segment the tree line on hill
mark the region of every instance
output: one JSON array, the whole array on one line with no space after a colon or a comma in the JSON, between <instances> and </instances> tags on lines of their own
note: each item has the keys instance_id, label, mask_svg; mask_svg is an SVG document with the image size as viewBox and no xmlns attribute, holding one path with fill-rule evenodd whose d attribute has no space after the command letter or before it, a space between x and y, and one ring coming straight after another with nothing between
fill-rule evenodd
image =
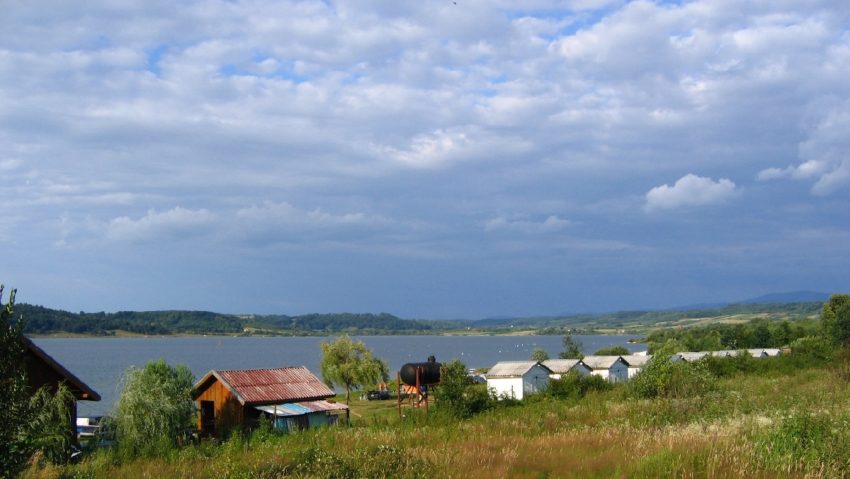
<instances>
[{"instance_id":1,"label":"tree line on hill","mask_svg":"<svg viewBox=\"0 0 850 479\"><path fill-rule=\"evenodd\" d=\"M195 334L230 334L324 335L345 333L352 334L431 334L462 327L456 322L448 321L407 320L385 313L378 314L364 313L309 314L297 316L277 315L258 315L242 316L201 311L121 311L113 313L98 312L94 313L82 312L77 313L20 303L16 307L16 313L26 319L25 334L48 334L63 333L93 335L114 335L117 331L146 335Z\"/></svg>"}]
</instances>

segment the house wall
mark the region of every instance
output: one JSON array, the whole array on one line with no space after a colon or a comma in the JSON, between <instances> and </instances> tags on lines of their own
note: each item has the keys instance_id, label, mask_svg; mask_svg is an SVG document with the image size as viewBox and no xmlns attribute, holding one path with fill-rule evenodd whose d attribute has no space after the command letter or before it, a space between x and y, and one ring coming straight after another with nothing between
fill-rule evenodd
<instances>
[{"instance_id":1,"label":"house wall","mask_svg":"<svg viewBox=\"0 0 850 479\"><path fill-rule=\"evenodd\" d=\"M631 379L641 371L642 367L629 367L628 370L628 379Z\"/></svg>"},{"instance_id":2,"label":"house wall","mask_svg":"<svg viewBox=\"0 0 850 479\"><path fill-rule=\"evenodd\" d=\"M503 396L518 399L522 399L524 390L523 389L523 380L520 376L516 378L487 378L487 388L494 391L496 397L501 397Z\"/></svg>"},{"instance_id":3,"label":"house wall","mask_svg":"<svg viewBox=\"0 0 850 479\"><path fill-rule=\"evenodd\" d=\"M24 356L26 366L27 380L30 394L35 393L39 389L43 387L47 388L51 395L55 395L61 382L64 382L75 396L79 396L80 392L70 384L52 368L40 358L27 349ZM73 442L77 442L76 430L77 414L77 400L72 400L68 405L70 416L70 426L67 432Z\"/></svg>"},{"instance_id":4,"label":"house wall","mask_svg":"<svg viewBox=\"0 0 850 479\"><path fill-rule=\"evenodd\" d=\"M242 424L245 419L244 409L233 394L219 381L215 380L196 398L196 402L198 409L198 415L197 426L202 435L215 435ZM205 430L202 423L201 412L200 413L202 401L210 401L214 402L215 431Z\"/></svg>"},{"instance_id":5,"label":"house wall","mask_svg":"<svg viewBox=\"0 0 850 479\"><path fill-rule=\"evenodd\" d=\"M523 377L523 391L524 395L538 393L547 387L549 383L549 372L541 366L537 365L529 370Z\"/></svg>"},{"instance_id":6,"label":"house wall","mask_svg":"<svg viewBox=\"0 0 850 479\"><path fill-rule=\"evenodd\" d=\"M612 382L623 382L628 381L629 377L629 369L628 365L618 360L609 369L608 380Z\"/></svg>"}]
</instances>

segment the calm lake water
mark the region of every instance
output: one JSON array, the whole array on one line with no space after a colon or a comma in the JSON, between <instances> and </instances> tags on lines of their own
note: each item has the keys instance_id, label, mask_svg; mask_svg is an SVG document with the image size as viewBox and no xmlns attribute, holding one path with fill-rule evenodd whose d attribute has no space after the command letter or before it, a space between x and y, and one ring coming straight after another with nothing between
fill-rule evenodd
<instances>
[{"instance_id":1,"label":"calm lake water","mask_svg":"<svg viewBox=\"0 0 850 479\"><path fill-rule=\"evenodd\" d=\"M304 366L319 377L320 343L333 338L317 337L155 337L151 338L40 338L33 341L102 396L101 402L79 401L79 416L101 415L109 413L120 394L119 380L123 371L130 366L140 367L150 361L162 358L171 364L185 364L198 379L212 369L239 369ZM499 361L528 359L534 348L543 348L554 358L563 349L561 336L369 336L355 338L362 341L379 357L388 361L392 377L404 363L424 361L430 355L435 355L438 361L461 360L470 368L489 367ZM574 336L582 341L586 354L603 347L622 345L633 351L645 350L645 345L627 343L634 336Z\"/></svg>"}]
</instances>

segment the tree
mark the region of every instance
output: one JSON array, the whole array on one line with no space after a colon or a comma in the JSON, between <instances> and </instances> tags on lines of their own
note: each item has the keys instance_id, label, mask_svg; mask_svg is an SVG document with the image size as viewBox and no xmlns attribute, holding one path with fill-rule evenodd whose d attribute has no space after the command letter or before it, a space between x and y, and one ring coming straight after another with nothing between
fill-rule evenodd
<instances>
[{"instance_id":1,"label":"tree","mask_svg":"<svg viewBox=\"0 0 850 479\"><path fill-rule=\"evenodd\" d=\"M3 306L2 301L3 286L0 285L0 451L0 477L14 477L28 459L30 452L25 432L26 420L29 415L28 400L29 395L25 368L23 368L25 348L21 339L24 325L21 318L14 319L15 289L11 290L8 302Z\"/></svg>"},{"instance_id":2,"label":"tree","mask_svg":"<svg viewBox=\"0 0 850 479\"><path fill-rule=\"evenodd\" d=\"M490 407L490 400L489 393L483 385L473 385L467 373L467 367L463 362L457 359L443 364L441 372L440 383L436 390L437 404L438 410L445 411L453 418L467 418Z\"/></svg>"},{"instance_id":3,"label":"tree","mask_svg":"<svg viewBox=\"0 0 850 479\"><path fill-rule=\"evenodd\" d=\"M582 350L583 350L583 346L580 340L573 338L571 334L567 333L563 338L564 351L559 354L560 359L582 359L584 356Z\"/></svg>"},{"instance_id":4,"label":"tree","mask_svg":"<svg viewBox=\"0 0 850 479\"><path fill-rule=\"evenodd\" d=\"M146 364L143 368L130 367L125 372L122 381L124 385L122 393L116 407L115 417L116 437L120 451L129 456L141 455L150 456L163 453L178 445L185 431L192 425L195 414L195 406L191 394L194 378L190 370L185 365L170 366L163 359Z\"/></svg>"},{"instance_id":5,"label":"tree","mask_svg":"<svg viewBox=\"0 0 850 479\"><path fill-rule=\"evenodd\" d=\"M614 346L605 348L601 348L594 353L596 355L601 355L616 356L629 355L630 351L626 347L618 345L619 346Z\"/></svg>"},{"instance_id":6,"label":"tree","mask_svg":"<svg viewBox=\"0 0 850 479\"><path fill-rule=\"evenodd\" d=\"M538 362L542 362L551 359L547 351L541 348L534 348L531 354L531 359Z\"/></svg>"},{"instance_id":7,"label":"tree","mask_svg":"<svg viewBox=\"0 0 850 479\"><path fill-rule=\"evenodd\" d=\"M349 336L345 335L331 342L324 341L321 343L322 357L320 367L324 382L330 387L337 385L344 387L346 391L346 403L350 403L350 393L352 388L357 388L367 384L372 384L382 381L387 381L389 377L388 366L384 361L374 357L372 353L363 342L352 340Z\"/></svg>"},{"instance_id":8,"label":"tree","mask_svg":"<svg viewBox=\"0 0 850 479\"><path fill-rule=\"evenodd\" d=\"M822 324L826 335L836 343L845 343L850 342L850 295L844 294L834 294L830 298L823 306L822 313Z\"/></svg>"}]
</instances>

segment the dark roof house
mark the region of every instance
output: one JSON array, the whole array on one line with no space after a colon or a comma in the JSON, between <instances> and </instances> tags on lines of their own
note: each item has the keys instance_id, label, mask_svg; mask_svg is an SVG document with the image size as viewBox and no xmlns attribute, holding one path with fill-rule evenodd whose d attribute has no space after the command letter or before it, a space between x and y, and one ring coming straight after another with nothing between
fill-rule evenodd
<instances>
[{"instance_id":1,"label":"dark roof house","mask_svg":"<svg viewBox=\"0 0 850 479\"><path fill-rule=\"evenodd\" d=\"M64 384L70 391L75 399L69 408L71 412L70 433L75 440L76 438L77 406L76 402L80 400L95 401L100 401L100 395L44 351L28 338L22 337L26 349L24 356L28 385L31 391L35 391L42 387L46 387L54 395L60 384Z\"/></svg>"}]
</instances>

